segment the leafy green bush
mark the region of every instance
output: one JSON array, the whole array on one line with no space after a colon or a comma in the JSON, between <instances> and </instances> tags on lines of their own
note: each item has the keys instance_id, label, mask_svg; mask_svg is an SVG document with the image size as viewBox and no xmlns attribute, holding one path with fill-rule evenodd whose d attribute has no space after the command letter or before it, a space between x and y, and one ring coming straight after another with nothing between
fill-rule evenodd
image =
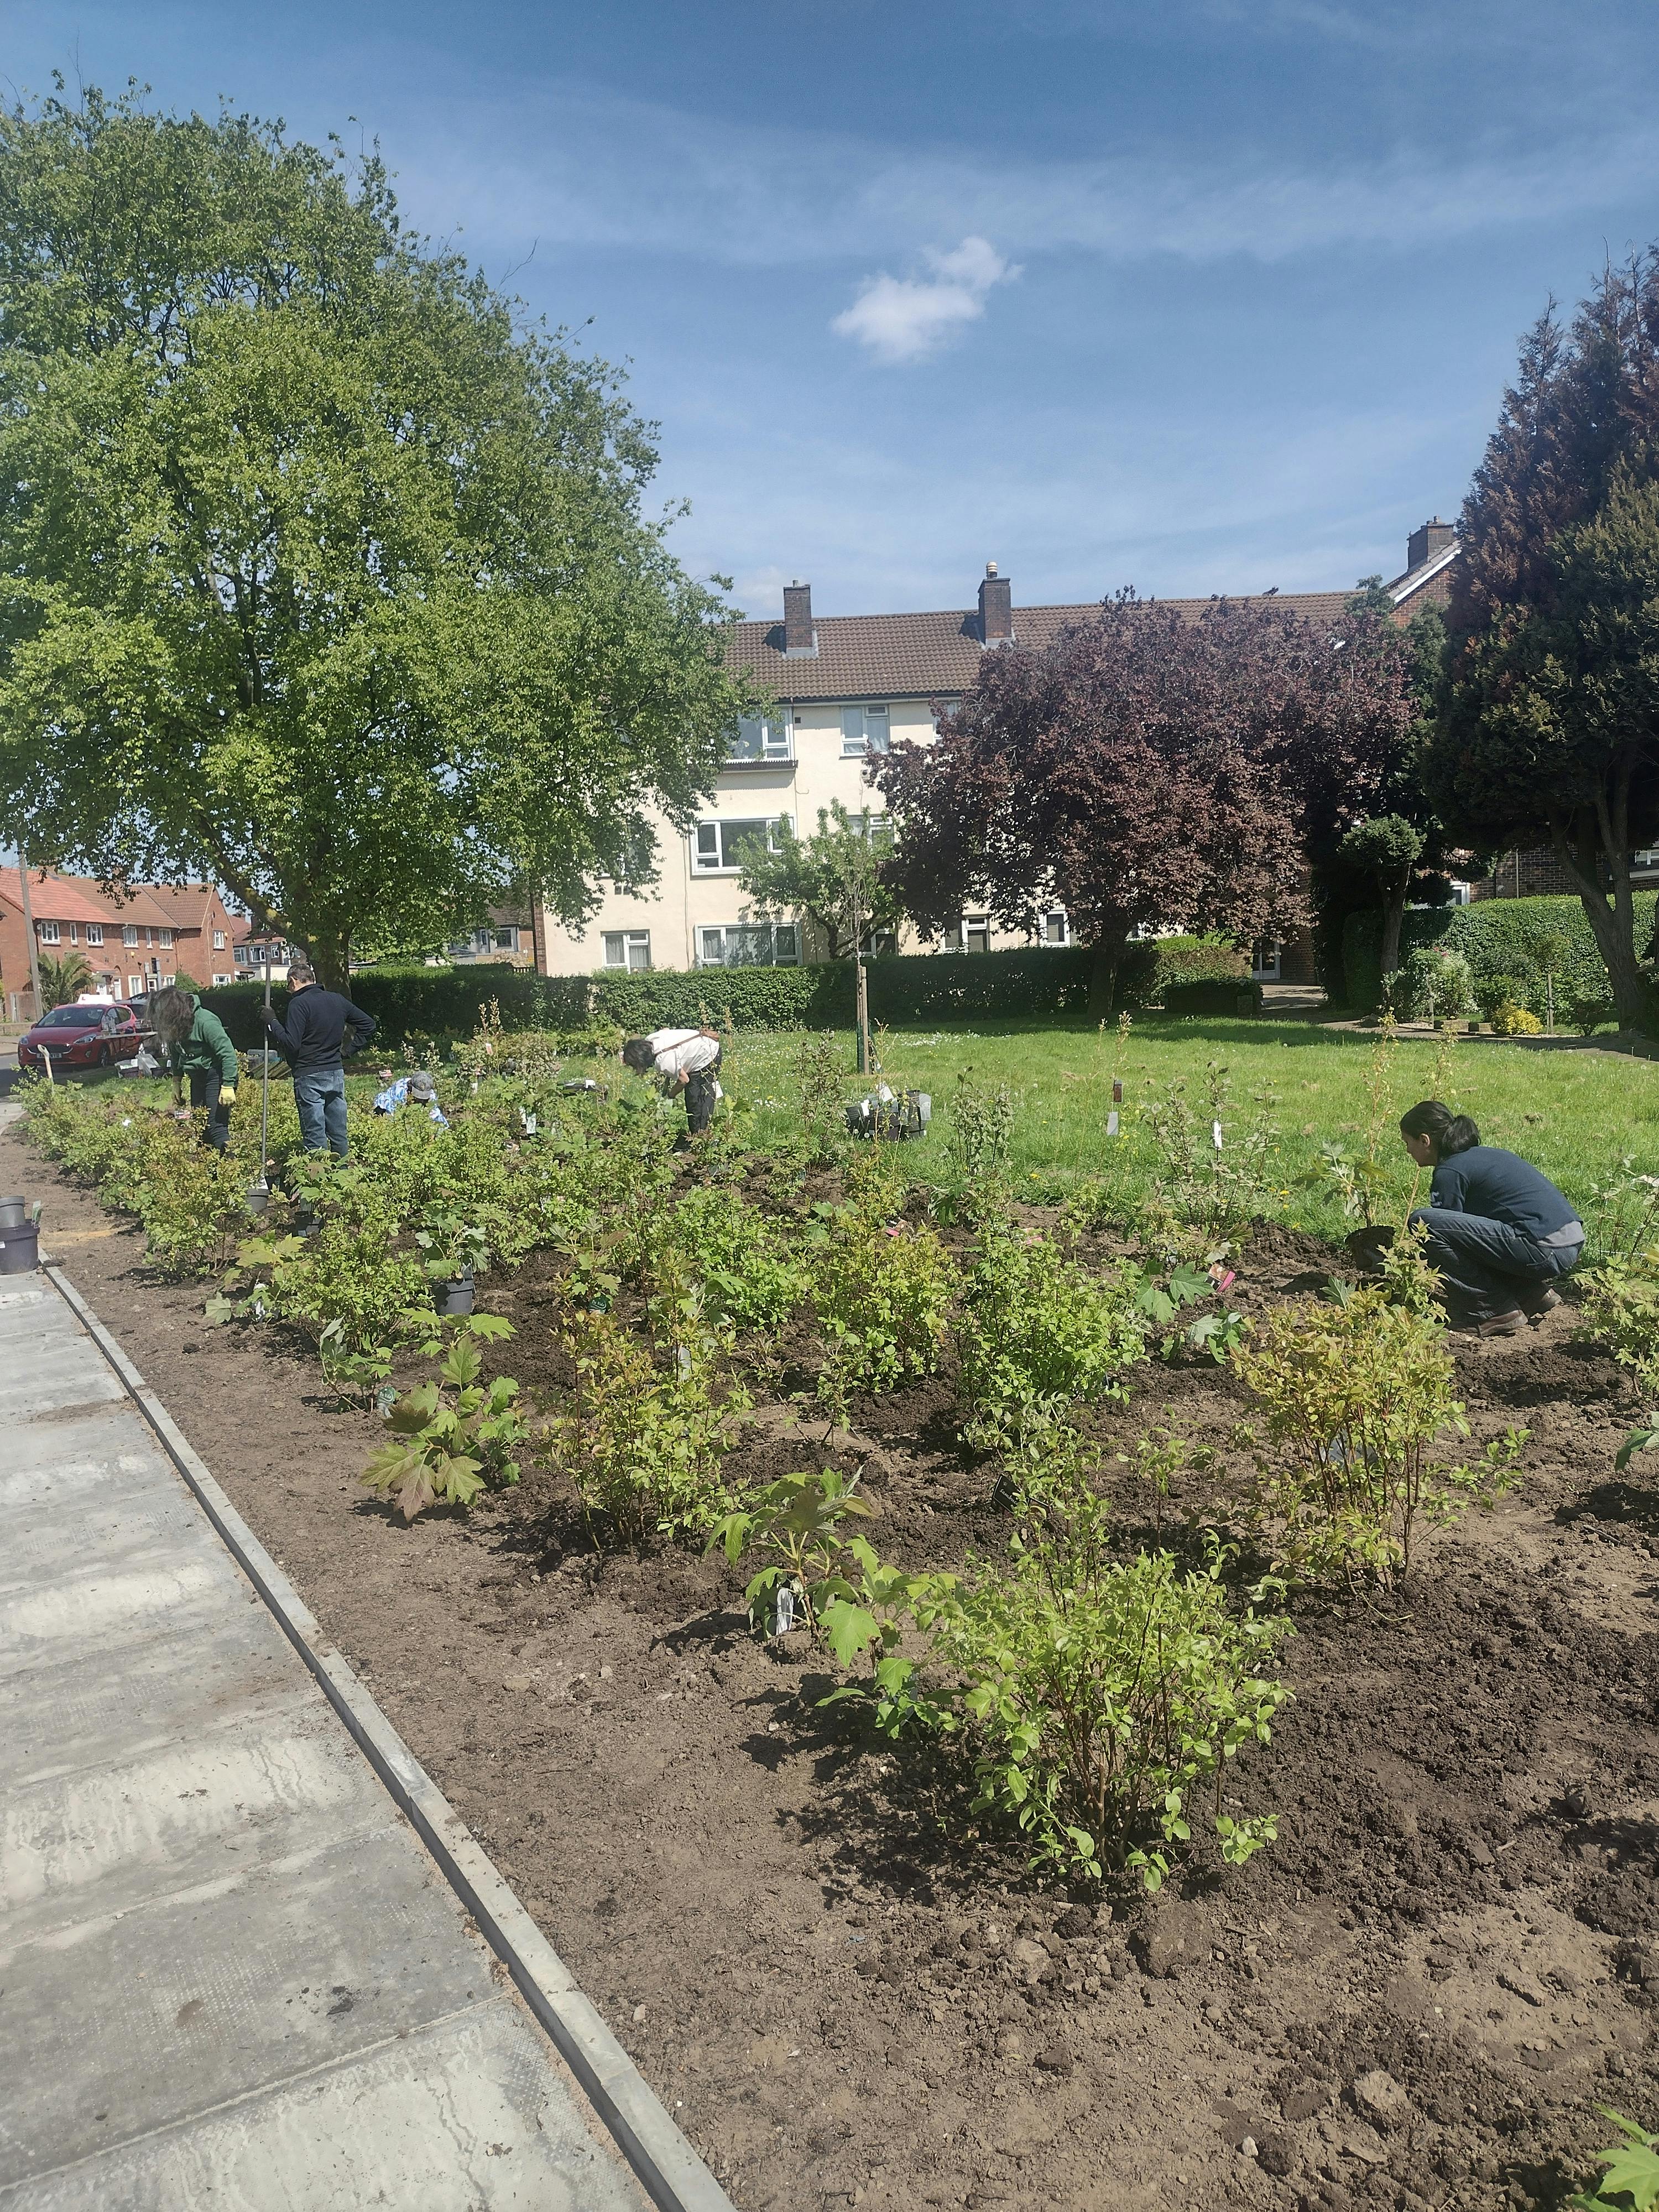
<instances>
[{"instance_id":1,"label":"leafy green bush","mask_svg":"<svg viewBox=\"0 0 1659 2212\"><path fill-rule=\"evenodd\" d=\"M904 1380L936 1372L956 1285L957 1269L934 1231L887 1216L879 1194L867 1192L836 1213L813 1267L811 1295L818 1322L831 1346L818 1386L823 1398L842 1407L852 1390L890 1391Z\"/></svg>"},{"instance_id":2,"label":"leafy green bush","mask_svg":"<svg viewBox=\"0 0 1659 2212\"><path fill-rule=\"evenodd\" d=\"M1612 1256L1579 1279L1584 1289L1580 1322L1585 1336L1607 1346L1619 1364L1630 1370L1650 1404L1659 1404L1659 1248L1650 1247Z\"/></svg>"},{"instance_id":3,"label":"leafy green bush","mask_svg":"<svg viewBox=\"0 0 1659 2212\"><path fill-rule=\"evenodd\" d=\"M1467 958L1477 991L1489 976L1509 974L1523 987L1518 1003L1538 1016L1545 1013L1545 972L1539 952L1554 955L1553 994L1557 1008L1611 1000L1611 986L1580 900L1573 896L1483 899L1467 907L1408 910L1403 918L1401 958L1419 946L1439 945ZM1343 929L1341 953L1346 1003L1367 1011L1380 1004L1381 915L1368 909L1348 916ZM1640 890L1633 894L1638 952L1645 949L1655 928L1656 893Z\"/></svg>"},{"instance_id":4,"label":"leafy green bush","mask_svg":"<svg viewBox=\"0 0 1659 2212\"><path fill-rule=\"evenodd\" d=\"M519 1480L519 1462L509 1455L529 1432L514 1404L520 1385L512 1378L498 1377L486 1385L480 1382L481 1358L472 1334L457 1334L435 1376L397 1399L384 1417L388 1436L360 1478L368 1487L392 1500L405 1522L439 1502L468 1507L483 1488L511 1486Z\"/></svg>"},{"instance_id":5,"label":"leafy green bush","mask_svg":"<svg viewBox=\"0 0 1659 2212\"><path fill-rule=\"evenodd\" d=\"M690 1328L662 1352L624 1328L611 1313L586 1316L566 1338L579 1377L569 1408L550 1425L549 1438L576 1486L596 1544L607 1531L626 1544L643 1544L658 1535L707 1535L734 1504L721 1473L732 1420L749 1402L737 1385L720 1388L716 1370L717 1338Z\"/></svg>"},{"instance_id":6,"label":"leafy green bush","mask_svg":"<svg viewBox=\"0 0 1659 2212\"><path fill-rule=\"evenodd\" d=\"M775 1225L731 1188L714 1185L691 1189L660 1219L653 1263L660 1274L672 1270L677 1279L689 1279L701 1287L703 1309L712 1322L728 1322L739 1330L778 1330L806 1294L806 1270L801 1261L787 1251Z\"/></svg>"},{"instance_id":7,"label":"leafy green bush","mask_svg":"<svg viewBox=\"0 0 1659 2212\"><path fill-rule=\"evenodd\" d=\"M1474 1003L1473 981L1466 957L1440 945L1415 947L1407 957L1395 1009L1413 1019L1453 1018L1467 1014Z\"/></svg>"},{"instance_id":8,"label":"leafy green bush","mask_svg":"<svg viewBox=\"0 0 1659 2212\"><path fill-rule=\"evenodd\" d=\"M1109 1866L1135 1871L1148 1888L1159 1887L1204 1803L1223 1858L1241 1864L1276 1834L1274 1816L1239 1816L1222 1809L1226 1765L1245 1745L1268 1741L1273 1717L1289 1692L1265 1672L1289 1622L1261 1610L1265 1591L1252 1592L1241 1613L1230 1603L1218 1550L1204 1573L1182 1573L1167 1553L1112 1560L1108 1509L1093 1487L1075 1438L1057 1431L1031 1469L1012 1567L915 1585L908 1601L931 1642L919 1671L890 1662L884 1684L890 1727L899 1729L912 1713L964 1731L975 1754L978 1809L1006 1818L1030 1839L1036 1862L1098 1879ZM946 1686L930 1692L926 1685L942 1669Z\"/></svg>"},{"instance_id":9,"label":"leafy green bush","mask_svg":"<svg viewBox=\"0 0 1659 2212\"><path fill-rule=\"evenodd\" d=\"M964 1393L975 1405L975 1441L994 1443L1017 1425L1022 1409L1037 1401L1127 1393L1121 1377L1145 1356L1150 1320L1136 1302L1134 1289L1113 1278L1098 1278L1078 1265L1053 1240L1031 1237L1006 1220L984 1230L975 1266L965 1279L957 1328Z\"/></svg>"},{"instance_id":10,"label":"leafy green bush","mask_svg":"<svg viewBox=\"0 0 1659 2212\"><path fill-rule=\"evenodd\" d=\"M1577 2194L1567 2201L1571 2212L1650 2212L1659 2203L1659 2136L1607 2107L1600 2107L1602 2115L1620 2131L1620 2140L1596 2154L1596 2162L1606 2169L1596 2188Z\"/></svg>"},{"instance_id":11,"label":"leafy green bush","mask_svg":"<svg viewBox=\"0 0 1659 2212\"><path fill-rule=\"evenodd\" d=\"M790 1474L757 1491L726 1516L709 1539L708 1549L723 1548L732 1567L749 1552L758 1553L763 1563L745 1589L751 1625L775 1636L805 1626L816 1645L826 1640L844 1666L872 1642L896 1643L897 1625L878 1623L866 1600L891 1601L894 1578L862 1537L843 1534L844 1522L871 1517L876 1509L856 1493L857 1479L824 1469L819 1474ZM859 1571L856 1581L847 1571L849 1564Z\"/></svg>"},{"instance_id":12,"label":"leafy green bush","mask_svg":"<svg viewBox=\"0 0 1659 2212\"><path fill-rule=\"evenodd\" d=\"M1268 1440L1279 1451L1258 1455L1255 1510L1285 1565L1310 1577L1363 1571L1386 1583L1410 1569L1418 1519L1443 1526L1512 1487L1525 1430L1511 1430L1471 1467L1436 1455L1442 1438L1468 1437L1462 1406L1452 1397L1453 1363L1437 1321L1390 1299L1387 1284L1350 1293L1338 1301L1305 1300L1271 1308L1232 1353L1233 1364L1266 1414Z\"/></svg>"},{"instance_id":13,"label":"leafy green bush","mask_svg":"<svg viewBox=\"0 0 1659 2212\"><path fill-rule=\"evenodd\" d=\"M957 1189L975 1194L981 1204L991 1200L1007 1176L1013 1117L1013 1100L1006 1085L987 1085L974 1081L971 1069L963 1069L959 1075L951 1103L946 1144L947 1173Z\"/></svg>"}]
</instances>

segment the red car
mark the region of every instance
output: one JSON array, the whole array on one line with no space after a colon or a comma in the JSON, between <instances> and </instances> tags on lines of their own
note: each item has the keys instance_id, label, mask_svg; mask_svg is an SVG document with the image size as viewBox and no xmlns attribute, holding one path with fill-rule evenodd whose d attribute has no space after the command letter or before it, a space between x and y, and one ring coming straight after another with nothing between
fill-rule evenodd
<instances>
[{"instance_id":1,"label":"red car","mask_svg":"<svg viewBox=\"0 0 1659 2212\"><path fill-rule=\"evenodd\" d=\"M16 1048L19 1069L43 1069L43 1050L51 1054L53 1072L103 1066L137 1056L141 1046L141 1030L137 1015L130 1006L108 1004L83 1004L58 1007L48 1012L21 1038Z\"/></svg>"}]
</instances>

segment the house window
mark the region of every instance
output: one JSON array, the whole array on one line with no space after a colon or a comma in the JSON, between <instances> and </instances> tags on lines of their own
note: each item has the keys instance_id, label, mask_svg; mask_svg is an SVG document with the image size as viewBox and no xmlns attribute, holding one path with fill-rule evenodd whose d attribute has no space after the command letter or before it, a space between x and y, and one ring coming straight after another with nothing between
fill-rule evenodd
<instances>
[{"instance_id":1,"label":"house window","mask_svg":"<svg viewBox=\"0 0 1659 2212\"><path fill-rule=\"evenodd\" d=\"M1069 927L1066 915L1063 909L1056 909L1048 913L1044 918L1042 927L1042 941L1048 945L1065 945L1069 942Z\"/></svg>"},{"instance_id":2,"label":"house window","mask_svg":"<svg viewBox=\"0 0 1659 2212\"><path fill-rule=\"evenodd\" d=\"M213 950L221 951L225 950L226 938L224 931L214 931L212 937Z\"/></svg>"},{"instance_id":3,"label":"house window","mask_svg":"<svg viewBox=\"0 0 1659 2212\"><path fill-rule=\"evenodd\" d=\"M245 945L238 945L234 951L234 958L238 964L246 964L249 958L249 948Z\"/></svg>"},{"instance_id":4,"label":"house window","mask_svg":"<svg viewBox=\"0 0 1659 2212\"><path fill-rule=\"evenodd\" d=\"M888 705L884 704L842 708L841 711L843 757L852 757L885 753L890 750L890 719Z\"/></svg>"},{"instance_id":5,"label":"house window","mask_svg":"<svg viewBox=\"0 0 1659 2212\"><path fill-rule=\"evenodd\" d=\"M963 939L969 953L985 953L990 951L990 924L988 915L965 915L963 925Z\"/></svg>"},{"instance_id":6,"label":"house window","mask_svg":"<svg viewBox=\"0 0 1659 2212\"><path fill-rule=\"evenodd\" d=\"M737 734L728 747L727 763L739 764L769 762L787 762L791 757L790 721L787 710L780 709L767 716L740 718Z\"/></svg>"},{"instance_id":7,"label":"house window","mask_svg":"<svg viewBox=\"0 0 1659 2212\"><path fill-rule=\"evenodd\" d=\"M75 922L71 921L69 926L69 940L71 945L79 943L79 926Z\"/></svg>"},{"instance_id":8,"label":"house window","mask_svg":"<svg viewBox=\"0 0 1659 2212\"><path fill-rule=\"evenodd\" d=\"M176 983L176 976L172 974L167 974L158 978L162 988L171 988Z\"/></svg>"},{"instance_id":9,"label":"house window","mask_svg":"<svg viewBox=\"0 0 1659 2212\"><path fill-rule=\"evenodd\" d=\"M796 924L768 922L700 928L699 933L699 966L726 966L799 964L799 934Z\"/></svg>"},{"instance_id":10,"label":"house window","mask_svg":"<svg viewBox=\"0 0 1659 2212\"><path fill-rule=\"evenodd\" d=\"M165 949L172 947L173 940L173 933L170 928L161 928L160 934L161 945Z\"/></svg>"},{"instance_id":11,"label":"house window","mask_svg":"<svg viewBox=\"0 0 1659 2212\"><path fill-rule=\"evenodd\" d=\"M103 945L104 940L104 931L101 924L92 923L87 926L87 942L89 946Z\"/></svg>"},{"instance_id":12,"label":"house window","mask_svg":"<svg viewBox=\"0 0 1659 2212\"><path fill-rule=\"evenodd\" d=\"M127 976L127 994L130 999L141 995L143 990L144 980L141 975L134 974Z\"/></svg>"},{"instance_id":13,"label":"house window","mask_svg":"<svg viewBox=\"0 0 1659 2212\"><path fill-rule=\"evenodd\" d=\"M134 925L124 925L122 934L123 946L129 948L136 948L139 941L138 927Z\"/></svg>"},{"instance_id":14,"label":"house window","mask_svg":"<svg viewBox=\"0 0 1659 2212\"><path fill-rule=\"evenodd\" d=\"M41 941L47 944L57 944L60 942L60 925L55 921L43 921L40 926L40 934Z\"/></svg>"},{"instance_id":15,"label":"house window","mask_svg":"<svg viewBox=\"0 0 1659 2212\"><path fill-rule=\"evenodd\" d=\"M692 869L698 873L734 873L743 866L744 848L763 845L766 850L778 852L789 819L787 816L769 819L719 820L697 823L692 845Z\"/></svg>"},{"instance_id":16,"label":"house window","mask_svg":"<svg viewBox=\"0 0 1659 2212\"><path fill-rule=\"evenodd\" d=\"M603 933L604 965L608 969L644 971L652 968L649 930L631 931L606 932Z\"/></svg>"},{"instance_id":17,"label":"house window","mask_svg":"<svg viewBox=\"0 0 1659 2212\"><path fill-rule=\"evenodd\" d=\"M216 973L211 979L213 986L216 988L231 984L235 980L234 975Z\"/></svg>"},{"instance_id":18,"label":"house window","mask_svg":"<svg viewBox=\"0 0 1659 2212\"><path fill-rule=\"evenodd\" d=\"M494 945L495 949L517 950L518 933L516 927L508 927L496 929L494 933Z\"/></svg>"}]
</instances>

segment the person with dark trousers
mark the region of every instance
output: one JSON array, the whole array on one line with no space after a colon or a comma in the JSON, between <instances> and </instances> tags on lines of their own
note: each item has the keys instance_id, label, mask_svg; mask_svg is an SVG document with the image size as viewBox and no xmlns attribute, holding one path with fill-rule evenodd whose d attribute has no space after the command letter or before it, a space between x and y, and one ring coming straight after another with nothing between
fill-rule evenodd
<instances>
[{"instance_id":1,"label":"person with dark trousers","mask_svg":"<svg viewBox=\"0 0 1659 2212\"><path fill-rule=\"evenodd\" d=\"M187 1079L191 1109L208 1109L204 1140L222 1152L227 1148L231 1110L236 1095L239 1066L236 1052L221 1021L193 994L171 985L152 994L148 1003L148 1018L174 1081L176 1105L182 1110Z\"/></svg>"},{"instance_id":2,"label":"person with dark trousers","mask_svg":"<svg viewBox=\"0 0 1659 2212\"><path fill-rule=\"evenodd\" d=\"M1413 1162L1433 1170L1430 1205L1408 1217L1425 1231L1425 1257L1440 1275L1449 1319L1483 1337L1514 1336L1562 1302L1553 1283L1571 1272L1583 1255L1584 1225L1564 1195L1539 1170L1514 1152L1482 1144L1476 1123L1437 1101L1425 1101L1411 1108L1400 1122L1402 1140Z\"/></svg>"},{"instance_id":3,"label":"person with dark trousers","mask_svg":"<svg viewBox=\"0 0 1659 2212\"><path fill-rule=\"evenodd\" d=\"M285 1023L267 1016L266 1030L290 1066L303 1145L309 1152L329 1149L339 1160L348 1157L349 1143L343 1060L369 1041L378 1027L376 1020L342 994L320 988L309 964L297 962L290 966L288 981L289 997Z\"/></svg>"},{"instance_id":4,"label":"person with dark trousers","mask_svg":"<svg viewBox=\"0 0 1659 2212\"><path fill-rule=\"evenodd\" d=\"M709 1029L664 1029L625 1041L622 1049L623 1063L641 1074L655 1073L666 1094L684 1093L690 1133L694 1137L708 1131L721 1091L717 1079L722 1049L718 1034Z\"/></svg>"}]
</instances>

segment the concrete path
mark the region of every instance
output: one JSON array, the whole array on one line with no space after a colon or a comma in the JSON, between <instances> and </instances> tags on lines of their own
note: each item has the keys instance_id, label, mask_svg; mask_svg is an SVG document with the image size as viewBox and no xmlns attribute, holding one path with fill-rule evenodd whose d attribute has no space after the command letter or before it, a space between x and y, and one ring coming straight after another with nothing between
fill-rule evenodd
<instances>
[{"instance_id":1,"label":"concrete path","mask_svg":"<svg viewBox=\"0 0 1659 2212\"><path fill-rule=\"evenodd\" d=\"M163 1452L138 1406L48 1278L0 1278L0 2208L121 2208L124 2212L355 2212L375 2205L408 2212L640 2212L647 2199L578 2087L289 1639Z\"/></svg>"}]
</instances>

